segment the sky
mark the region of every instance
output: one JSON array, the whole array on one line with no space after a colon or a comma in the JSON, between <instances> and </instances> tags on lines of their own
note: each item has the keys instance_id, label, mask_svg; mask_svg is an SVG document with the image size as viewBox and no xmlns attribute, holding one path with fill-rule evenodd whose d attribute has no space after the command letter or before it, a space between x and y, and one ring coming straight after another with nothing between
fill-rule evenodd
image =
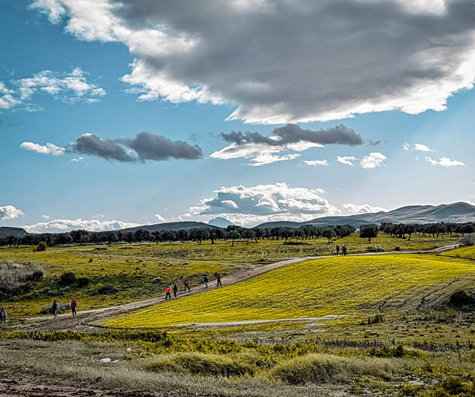
<instances>
[{"instance_id":1,"label":"sky","mask_svg":"<svg viewBox=\"0 0 475 397\"><path fill-rule=\"evenodd\" d=\"M304 0L173 0L0 0L0 226L24 227L29 232L56 232L82 228L99 232L142 224L196 220L205 222L219 216L246 227L273 220L304 221L327 215L342 215L394 209L406 205L475 202L475 89L475 8L472 0L325 0L317 2Z\"/></svg>"}]
</instances>

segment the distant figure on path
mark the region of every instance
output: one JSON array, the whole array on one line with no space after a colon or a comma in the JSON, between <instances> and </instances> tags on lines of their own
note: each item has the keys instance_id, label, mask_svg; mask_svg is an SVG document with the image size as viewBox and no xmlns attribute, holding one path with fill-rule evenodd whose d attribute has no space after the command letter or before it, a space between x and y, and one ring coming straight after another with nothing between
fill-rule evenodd
<instances>
[{"instance_id":1,"label":"distant figure on path","mask_svg":"<svg viewBox=\"0 0 475 397\"><path fill-rule=\"evenodd\" d=\"M7 314L5 309L0 307L0 323L6 323Z\"/></svg>"},{"instance_id":2,"label":"distant figure on path","mask_svg":"<svg viewBox=\"0 0 475 397\"><path fill-rule=\"evenodd\" d=\"M208 288L209 278L208 280L208 276L206 273L204 276L204 283L206 288Z\"/></svg>"},{"instance_id":3,"label":"distant figure on path","mask_svg":"<svg viewBox=\"0 0 475 397\"><path fill-rule=\"evenodd\" d=\"M336 255L338 256L339 255L339 251L340 249L339 245L336 245Z\"/></svg>"},{"instance_id":4,"label":"distant figure on path","mask_svg":"<svg viewBox=\"0 0 475 397\"><path fill-rule=\"evenodd\" d=\"M77 316L77 312L76 310L77 306L77 302L73 296L71 303L70 304L70 305L73 317Z\"/></svg>"},{"instance_id":5,"label":"distant figure on path","mask_svg":"<svg viewBox=\"0 0 475 397\"><path fill-rule=\"evenodd\" d=\"M170 299L170 300L172 299L171 294L172 289L170 285L169 284L166 288L166 296L165 300Z\"/></svg>"},{"instance_id":6,"label":"distant figure on path","mask_svg":"<svg viewBox=\"0 0 475 397\"><path fill-rule=\"evenodd\" d=\"M188 278L185 278L184 283L185 289L185 293L187 290L191 292L191 289L189 283L190 285L190 280L189 282Z\"/></svg>"},{"instance_id":7,"label":"distant figure on path","mask_svg":"<svg viewBox=\"0 0 475 397\"><path fill-rule=\"evenodd\" d=\"M342 248L342 255L345 256L347 255L347 250L346 245L343 245Z\"/></svg>"},{"instance_id":8,"label":"distant figure on path","mask_svg":"<svg viewBox=\"0 0 475 397\"><path fill-rule=\"evenodd\" d=\"M222 287L221 276L219 273L216 276L217 284L217 288Z\"/></svg>"},{"instance_id":9,"label":"distant figure on path","mask_svg":"<svg viewBox=\"0 0 475 397\"><path fill-rule=\"evenodd\" d=\"M55 318L57 317L57 313L58 309L57 301L55 299L52 305L51 310L51 311Z\"/></svg>"},{"instance_id":10,"label":"distant figure on path","mask_svg":"<svg viewBox=\"0 0 475 397\"><path fill-rule=\"evenodd\" d=\"M174 296L175 298L177 297L178 289L177 285L175 283L173 289Z\"/></svg>"}]
</instances>

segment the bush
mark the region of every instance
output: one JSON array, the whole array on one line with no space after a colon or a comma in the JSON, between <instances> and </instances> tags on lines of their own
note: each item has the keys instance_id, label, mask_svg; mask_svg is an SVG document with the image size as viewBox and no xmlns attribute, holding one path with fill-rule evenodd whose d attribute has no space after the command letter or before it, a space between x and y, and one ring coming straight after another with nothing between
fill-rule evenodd
<instances>
[{"instance_id":1,"label":"bush","mask_svg":"<svg viewBox=\"0 0 475 397\"><path fill-rule=\"evenodd\" d=\"M449 300L449 304L456 307L461 306L470 305L475 303L475 299L464 291L461 290L456 292L450 296Z\"/></svg>"},{"instance_id":2,"label":"bush","mask_svg":"<svg viewBox=\"0 0 475 397\"><path fill-rule=\"evenodd\" d=\"M43 271L39 270L36 270L31 274L26 277L26 281L34 281L32 282L40 281L42 278L43 280L44 275Z\"/></svg>"},{"instance_id":3,"label":"bush","mask_svg":"<svg viewBox=\"0 0 475 397\"><path fill-rule=\"evenodd\" d=\"M81 278L77 278L77 283L78 287L85 287L89 285L90 281L88 278L84 277L79 277Z\"/></svg>"},{"instance_id":4,"label":"bush","mask_svg":"<svg viewBox=\"0 0 475 397\"><path fill-rule=\"evenodd\" d=\"M109 285L105 285L107 286L100 287L97 291L98 294L101 295L112 295L118 293L119 291L116 287Z\"/></svg>"},{"instance_id":5,"label":"bush","mask_svg":"<svg viewBox=\"0 0 475 397\"><path fill-rule=\"evenodd\" d=\"M399 372L400 368L394 363L388 360L375 358L369 359L354 357L344 357L322 354L310 354L305 356L292 359L280 365L271 371L271 376L284 382L293 385L299 385L309 383L345 383L350 381L355 376L369 375L382 378L390 378L392 373Z\"/></svg>"},{"instance_id":6,"label":"bush","mask_svg":"<svg viewBox=\"0 0 475 397\"><path fill-rule=\"evenodd\" d=\"M37 247L36 250L38 252L46 251L47 246L46 242L42 241L41 241Z\"/></svg>"},{"instance_id":7,"label":"bush","mask_svg":"<svg viewBox=\"0 0 475 397\"><path fill-rule=\"evenodd\" d=\"M380 246L370 246L366 248L366 251L369 252L384 252L384 249Z\"/></svg>"},{"instance_id":8,"label":"bush","mask_svg":"<svg viewBox=\"0 0 475 397\"><path fill-rule=\"evenodd\" d=\"M429 393L428 396L440 397L451 396L471 396L475 395L475 387L473 383L465 382L458 378L454 377L448 377L437 384L435 388L434 392Z\"/></svg>"},{"instance_id":9,"label":"bush","mask_svg":"<svg viewBox=\"0 0 475 397\"><path fill-rule=\"evenodd\" d=\"M254 376L254 369L248 364L239 362L228 357L210 354L194 353L180 353L158 358L146 364L146 369L155 372L170 372L187 373L195 375L208 376L233 377L247 375Z\"/></svg>"},{"instance_id":10,"label":"bush","mask_svg":"<svg viewBox=\"0 0 475 397\"><path fill-rule=\"evenodd\" d=\"M286 241L282 244L285 245L290 245L294 246L299 245L311 245L307 242L299 241Z\"/></svg>"},{"instance_id":11,"label":"bush","mask_svg":"<svg viewBox=\"0 0 475 397\"><path fill-rule=\"evenodd\" d=\"M71 285L75 283L76 281L76 277L74 273L72 272L67 272L63 274L62 273L60 280L60 284L63 285Z\"/></svg>"}]
</instances>

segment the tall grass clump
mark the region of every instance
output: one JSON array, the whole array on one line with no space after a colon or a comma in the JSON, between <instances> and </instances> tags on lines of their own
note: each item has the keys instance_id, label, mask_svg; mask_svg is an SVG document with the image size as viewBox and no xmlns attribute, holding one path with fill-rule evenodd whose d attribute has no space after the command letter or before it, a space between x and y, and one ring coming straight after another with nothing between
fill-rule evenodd
<instances>
[{"instance_id":1,"label":"tall grass clump","mask_svg":"<svg viewBox=\"0 0 475 397\"><path fill-rule=\"evenodd\" d=\"M40 280L43 276L42 271L35 265L12 263L0 263L0 298L7 298L24 289L27 282Z\"/></svg>"},{"instance_id":2,"label":"tall grass clump","mask_svg":"<svg viewBox=\"0 0 475 397\"><path fill-rule=\"evenodd\" d=\"M398 361L393 360L356 357L342 357L324 354L310 354L302 357L298 357L283 363L275 368L271 371L271 377L292 385L298 385L310 383L318 384L325 383L349 383L353 377L368 375L385 379L390 379L396 374L401 373L402 369Z\"/></svg>"},{"instance_id":3,"label":"tall grass clump","mask_svg":"<svg viewBox=\"0 0 475 397\"><path fill-rule=\"evenodd\" d=\"M180 353L160 357L149 362L145 365L145 369L152 372L164 372L185 373L203 376L232 377L236 377L248 375L253 377L254 373L254 369L248 364L228 357L211 354L193 353Z\"/></svg>"}]
</instances>

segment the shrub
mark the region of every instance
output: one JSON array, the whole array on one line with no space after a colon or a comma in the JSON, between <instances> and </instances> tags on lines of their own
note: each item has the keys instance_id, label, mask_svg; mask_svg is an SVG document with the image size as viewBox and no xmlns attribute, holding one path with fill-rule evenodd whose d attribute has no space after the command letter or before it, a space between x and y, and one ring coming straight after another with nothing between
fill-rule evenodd
<instances>
[{"instance_id":1,"label":"shrub","mask_svg":"<svg viewBox=\"0 0 475 397\"><path fill-rule=\"evenodd\" d=\"M84 277L79 277L81 278L77 278L77 283L78 287L85 287L89 285L90 281L88 278Z\"/></svg>"},{"instance_id":2,"label":"shrub","mask_svg":"<svg viewBox=\"0 0 475 397\"><path fill-rule=\"evenodd\" d=\"M297 385L308 383L344 383L348 382L355 376L371 375L375 377L388 378L395 372L400 372L396 364L384 359L369 359L354 357L344 357L322 354L310 354L305 356L292 359L278 366L271 371L271 376L288 384Z\"/></svg>"},{"instance_id":3,"label":"shrub","mask_svg":"<svg viewBox=\"0 0 475 397\"><path fill-rule=\"evenodd\" d=\"M449 300L449 304L456 307L459 306L463 306L473 304L475 303L475 299L464 291L461 290L456 292L450 296Z\"/></svg>"},{"instance_id":4,"label":"shrub","mask_svg":"<svg viewBox=\"0 0 475 397\"><path fill-rule=\"evenodd\" d=\"M72 272L67 272L63 274L62 273L60 280L60 284L63 285L71 285L75 283L76 281L76 277L74 273Z\"/></svg>"},{"instance_id":5,"label":"shrub","mask_svg":"<svg viewBox=\"0 0 475 397\"><path fill-rule=\"evenodd\" d=\"M456 377L449 377L439 382L436 386L434 392L429 393L428 396L440 397L451 396L471 396L475 395L475 387L473 383L464 382L460 379Z\"/></svg>"},{"instance_id":6,"label":"shrub","mask_svg":"<svg viewBox=\"0 0 475 397\"><path fill-rule=\"evenodd\" d=\"M36 270L31 274L26 277L26 281L31 281L36 282L34 281L39 281L44 278L44 274L42 270Z\"/></svg>"},{"instance_id":7,"label":"shrub","mask_svg":"<svg viewBox=\"0 0 475 397\"><path fill-rule=\"evenodd\" d=\"M10 263L0 263L0 299L6 299L12 296L22 293L32 287L27 284L28 281L32 281L30 277L38 277L40 272L42 274L41 270L37 266L24 264ZM33 276L36 272L37 274Z\"/></svg>"},{"instance_id":8,"label":"shrub","mask_svg":"<svg viewBox=\"0 0 475 397\"><path fill-rule=\"evenodd\" d=\"M210 354L194 353L180 353L158 358L146 364L146 369L155 372L169 372L188 373L196 375L207 376L236 377L246 375L254 375L254 369L248 364L234 360L228 357Z\"/></svg>"},{"instance_id":9,"label":"shrub","mask_svg":"<svg viewBox=\"0 0 475 397\"><path fill-rule=\"evenodd\" d=\"M293 246L300 245L311 245L307 242L299 241L286 241L282 244L285 245L289 245Z\"/></svg>"},{"instance_id":10,"label":"shrub","mask_svg":"<svg viewBox=\"0 0 475 397\"><path fill-rule=\"evenodd\" d=\"M37 247L36 250L38 252L46 251L47 246L46 242L42 241L41 241Z\"/></svg>"},{"instance_id":11,"label":"shrub","mask_svg":"<svg viewBox=\"0 0 475 397\"><path fill-rule=\"evenodd\" d=\"M366 251L369 252L384 252L384 249L380 246L370 246L366 248Z\"/></svg>"},{"instance_id":12,"label":"shrub","mask_svg":"<svg viewBox=\"0 0 475 397\"><path fill-rule=\"evenodd\" d=\"M406 383L400 390L400 394L404 396L418 396L421 394L419 393L422 389L422 387L418 385L412 385L408 383Z\"/></svg>"}]
</instances>

